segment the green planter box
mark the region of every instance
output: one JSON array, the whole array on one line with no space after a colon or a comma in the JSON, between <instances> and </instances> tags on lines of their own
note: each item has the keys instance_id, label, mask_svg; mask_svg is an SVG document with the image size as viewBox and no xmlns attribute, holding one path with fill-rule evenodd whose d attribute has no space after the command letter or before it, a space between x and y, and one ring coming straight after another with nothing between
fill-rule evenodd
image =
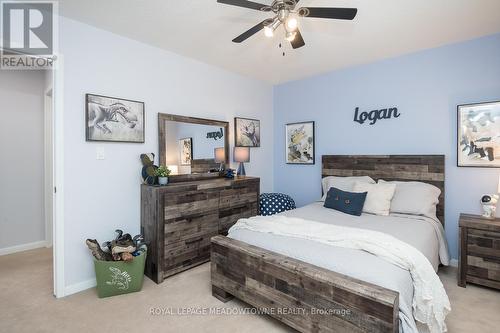
<instances>
[{"instance_id":1,"label":"green planter box","mask_svg":"<svg viewBox=\"0 0 500 333\"><path fill-rule=\"evenodd\" d=\"M139 256L135 257L132 262L114 261L99 261L94 258L94 262L97 284L98 297L101 298L140 291L142 287L144 276L144 270L146 258L146 252L142 252Z\"/></svg>"}]
</instances>

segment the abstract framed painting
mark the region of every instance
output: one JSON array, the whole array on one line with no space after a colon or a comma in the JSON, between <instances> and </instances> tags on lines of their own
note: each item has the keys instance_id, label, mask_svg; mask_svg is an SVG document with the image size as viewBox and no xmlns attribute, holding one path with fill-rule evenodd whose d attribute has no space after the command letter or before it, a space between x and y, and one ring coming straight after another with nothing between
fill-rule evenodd
<instances>
[{"instance_id":1,"label":"abstract framed painting","mask_svg":"<svg viewBox=\"0 0 500 333\"><path fill-rule=\"evenodd\" d=\"M313 120L309 122L291 123L286 125L286 164L302 164L311 165L315 164L315 124Z\"/></svg>"},{"instance_id":2,"label":"abstract framed painting","mask_svg":"<svg viewBox=\"0 0 500 333\"><path fill-rule=\"evenodd\" d=\"M129 143L145 143L145 108L143 102L136 101L119 98L90 94L86 94L86 110L85 114L86 124L86 141L126 142Z\"/></svg>"},{"instance_id":3,"label":"abstract framed painting","mask_svg":"<svg viewBox=\"0 0 500 333\"><path fill-rule=\"evenodd\" d=\"M180 165L187 166L191 165L192 158L193 154L193 150L192 139L191 137L187 138L184 138L179 140L180 161Z\"/></svg>"},{"instance_id":4,"label":"abstract framed painting","mask_svg":"<svg viewBox=\"0 0 500 333\"><path fill-rule=\"evenodd\" d=\"M462 167L485 167L500 168L500 101L496 102L492 102L460 105L457 108L457 166Z\"/></svg>"},{"instance_id":5,"label":"abstract framed painting","mask_svg":"<svg viewBox=\"0 0 500 333\"><path fill-rule=\"evenodd\" d=\"M241 118L236 117L234 122L235 130L235 147L260 147L260 120L253 119Z\"/></svg>"}]
</instances>

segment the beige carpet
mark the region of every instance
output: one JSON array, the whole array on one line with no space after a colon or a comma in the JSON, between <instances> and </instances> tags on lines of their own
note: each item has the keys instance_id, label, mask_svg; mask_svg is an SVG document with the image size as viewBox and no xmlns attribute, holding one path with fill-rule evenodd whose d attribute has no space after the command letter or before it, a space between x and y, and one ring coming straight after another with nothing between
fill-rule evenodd
<instances>
[{"instance_id":1,"label":"beige carpet","mask_svg":"<svg viewBox=\"0 0 500 333\"><path fill-rule=\"evenodd\" d=\"M98 299L94 289L57 300L52 296L52 267L50 250L44 249L0 257L0 332L160 332L291 332L292 330L269 317L250 314L230 315L234 310L247 307L243 302L233 301L223 304L211 296L208 263L167 279L163 284L157 285L146 278L143 290L138 293L103 299ZM500 291L469 285L465 290L456 286L456 268L447 268L440 271L440 276L448 292L453 309L447 320L449 332L494 332L500 329ZM190 315L176 314L178 310L213 308L225 308L228 314L210 315ZM175 314L151 315L151 308L160 308Z\"/></svg>"}]
</instances>

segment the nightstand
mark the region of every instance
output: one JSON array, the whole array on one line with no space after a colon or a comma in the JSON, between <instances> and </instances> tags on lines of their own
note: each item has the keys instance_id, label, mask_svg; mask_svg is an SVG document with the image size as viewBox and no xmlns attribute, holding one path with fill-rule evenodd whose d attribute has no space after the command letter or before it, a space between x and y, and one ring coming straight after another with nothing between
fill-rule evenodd
<instances>
[{"instance_id":1,"label":"nightstand","mask_svg":"<svg viewBox=\"0 0 500 333\"><path fill-rule=\"evenodd\" d=\"M500 289L500 218L488 219L478 215L466 214L461 214L459 221L459 232L460 250L458 280L458 286L465 287L467 282L481 285L493 288Z\"/></svg>"}]
</instances>

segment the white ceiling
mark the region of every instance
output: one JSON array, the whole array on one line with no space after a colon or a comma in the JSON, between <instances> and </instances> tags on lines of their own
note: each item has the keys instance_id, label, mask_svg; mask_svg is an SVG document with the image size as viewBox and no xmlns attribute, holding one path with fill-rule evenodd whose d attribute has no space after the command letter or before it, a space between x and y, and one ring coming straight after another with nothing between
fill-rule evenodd
<instances>
[{"instance_id":1,"label":"white ceiling","mask_svg":"<svg viewBox=\"0 0 500 333\"><path fill-rule=\"evenodd\" d=\"M241 44L235 44L230 41L235 37L272 14L220 4L212 0L60 0L60 14L85 23L235 72L273 83L279 83L302 78L332 70L360 64L500 32L500 0L301 0L300 6L331 7L358 7L358 14L354 21L344 21L310 18L301 18L298 23L307 46L295 51L284 41L286 56L282 57L278 44L282 41L282 33L271 39L267 38L260 32ZM264 4L270 4L273 0L260 0Z\"/></svg>"}]
</instances>

